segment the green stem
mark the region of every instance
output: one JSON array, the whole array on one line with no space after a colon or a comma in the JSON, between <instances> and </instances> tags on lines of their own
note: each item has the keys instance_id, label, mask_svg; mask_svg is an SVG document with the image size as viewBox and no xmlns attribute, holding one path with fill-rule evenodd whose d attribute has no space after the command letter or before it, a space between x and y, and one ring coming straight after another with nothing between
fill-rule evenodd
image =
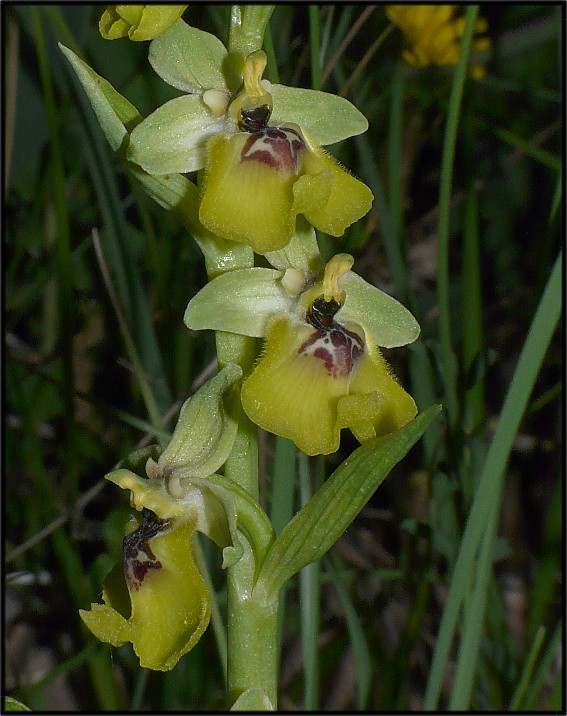
<instances>
[{"instance_id":1,"label":"green stem","mask_svg":"<svg viewBox=\"0 0 567 716\"><path fill-rule=\"evenodd\" d=\"M244 555L236 564L229 568L227 589L228 613L227 636L228 704L230 708L240 696L250 689L259 689L277 708L277 651L278 599L265 600L258 592L253 592L256 568L253 550L243 534ZM238 406L238 429L233 450L225 465L225 476L231 478L257 500L259 495L257 428ZM261 47L264 29L275 6L233 6L231 13L231 25L229 33L229 55L236 67L247 54ZM241 365L245 376L249 373L256 357L256 340L230 333L217 332L216 339L219 366L231 361ZM231 252L228 270L254 266L253 252L242 252L237 257ZM218 275L227 264L219 260L214 275ZM212 277L213 271L209 271L209 281Z\"/></svg>"}]
</instances>

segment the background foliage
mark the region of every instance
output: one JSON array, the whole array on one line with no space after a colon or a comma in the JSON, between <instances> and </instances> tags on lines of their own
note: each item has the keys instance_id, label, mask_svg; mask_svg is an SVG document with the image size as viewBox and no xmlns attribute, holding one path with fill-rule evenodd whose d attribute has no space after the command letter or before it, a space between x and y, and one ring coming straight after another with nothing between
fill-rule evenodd
<instances>
[{"instance_id":1,"label":"background foliage","mask_svg":"<svg viewBox=\"0 0 567 716\"><path fill-rule=\"evenodd\" d=\"M277 6L266 42L270 80L344 94L370 119L367 135L330 148L341 162L370 185L376 197L374 210L336 242L323 238L325 255L346 251L355 255L357 273L410 306L423 328L417 345L389 352L388 358L421 409L456 398L454 416L439 423L396 469L325 560L304 570L288 587L282 614L280 709L422 709L454 566L467 538L466 521L519 356L562 243L562 105L565 6L548 4L482 5L494 46L485 80L465 83L449 201L440 201L439 184L454 69L413 69L401 63L402 34L389 28L382 6ZM184 398L214 370L213 335L191 334L181 322L186 304L206 281L203 262L193 241L129 179L108 149L90 109L57 48L58 40L77 52L145 114L178 93L163 83L147 64L147 43L105 42L97 32L100 5L3 5L5 68L5 330L4 511L6 543L6 687L9 694L38 710L218 709L223 707L223 665L216 646L223 633L210 628L196 648L168 675L140 670L129 645L112 651L85 631L77 612L99 598L103 576L118 556L128 499L100 478L135 447L155 441L134 355L139 359L167 433ZM529 402L507 462L496 541L489 559L485 620L474 626L481 638L470 705L476 709L559 709L563 701L561 665L561 562L562 335L555 331L534 385L524 387ZM310 461L286 441L265 436L260 446L264 500L279 533L292 512L357 444L345 435L339 455ZM189 23L226 38L229 6L195 4L183 15ZM439 293L439 223L444 211L448 220L448 296ZM449 704L459 680L458 649L448 641L449 659L439 704ZM203 542L222 615L226 596L218 556ZM438 316L449 315L454 372L446 373ZM457 635L466 634L474 616L470 600L457 624Z\"/></svg>"}]
</instances>

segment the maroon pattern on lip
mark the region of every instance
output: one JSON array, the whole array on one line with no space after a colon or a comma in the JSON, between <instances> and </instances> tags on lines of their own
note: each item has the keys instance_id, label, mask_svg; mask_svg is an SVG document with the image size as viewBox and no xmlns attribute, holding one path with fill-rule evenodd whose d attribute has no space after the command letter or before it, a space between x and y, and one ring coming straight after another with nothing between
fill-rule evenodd
<instances>
[{"instance_id":1,"label":"maroon pattern on lip","mask_svg":"<svg viewBox=\"0 0 567 716\"><path fill-rule=\"evenodd\" d=\"M241 161L257 161L289 174L296 173L298 168L298 156L300 151L306 147L301 135L295 130L290 128L269 127L259 132L252 133L242 149Z\"/></svg>"},{"instance_id":2,"label":"maroon pattern on lip","mask_svg":"<svg viewBox=\"0 0 567 716\"><path fill-rule=\"evenodd\" d=\"M364 343L362 338L354 332L348 330L334 321L332 327L326 330L319 328L303 343L298 352L322 360L328 373L334 378L345 378L349 376L360 358L364 352Z\"/></svg>"},{"instance_id":3,"label":"maroon pattern on lip","mask_svg":"<svg viewBox=\"0 0 567 716\"><path fill-rule=\"evenodd\" d=\"M123 543L123 564L126 581L129 588L138 591L148 571L162 569L162 563L155 556L150 546L149 541L161 532L170 527L170 522L144 517L142 524L139 528L125 536Z\"/></svg>"}]
</instances>

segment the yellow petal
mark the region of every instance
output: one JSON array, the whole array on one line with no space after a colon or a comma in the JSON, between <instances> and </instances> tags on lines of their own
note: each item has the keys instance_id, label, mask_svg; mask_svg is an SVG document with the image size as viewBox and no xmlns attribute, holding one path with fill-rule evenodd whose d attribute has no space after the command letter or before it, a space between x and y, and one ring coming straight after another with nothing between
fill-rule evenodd
<instances>
[{"instance_id":1,"label":"yellow petal","mask_svg":"<svg viewBox=\"0 0 567 716\"><path fill-rule=\"evenodd\" d=\"M316 332L311 326L301 323L293 323L285 317L275 319L269 328L264 354L249 378L243 384L241 396L243 408L250 419L264 429L294 441L298 448L309 455L328 454L339 449L340 431L336 422L337 399L347 392L349 375L334 377L328 371L324 360L317 358L308 350L300 351Z\"/></svg>"},{"instance_id":2,"label":"yellow petal","mask_svg":"<svg viewBox=\"0 0 567 716\"><path fill-rule=\"evenodd\" d=\"M359 362L352 378L349 391L350 395L340 400L338 408L338 422L341 427L349 427L360 441L366 440L371 430L375 433L369 437L384 435L397 430L412 420L417 415L417 408L413 399L402 387L393 376L384 358L377 349L371 349L371 353L366 353ZM366 402L360 402L360 396L375 395L370 399L366 398Z\"/></svg>"},{"instance_id":3,"label":"yellow petal","mask_svg":"<svg viewBox=\"0 0 567 716\"><path fill-rule=\"evenodd\" d=\"M255 135L247 133L240 133L228 138L219 134L209 141L202 202L200 208L200 220L207 229L221 237L250 245L253 250L262 254L282 248L290 242L295 226L295 217L291 210L293 199L292 187L296 177L295 172L279 170L262 161L252 160L242 161L242 153L246 151L246 146Z\"/></svg>"},{"instance_id":4,"label":"yellow petal","mask_svg":"<svg viewBox=\"0 0 567 716\"><path fill-rule=\"evenodd\" d=\"M120 646L126 642L131 640L131 625L121 614L109 606L95 603L93 603L90 610L80 610L79 613L84 623L95 636L101 641L112 644L114 646Z\"/></svg>"},{"instance_id":5,"label":"yellow petal","mask_svg":"<svg viewBox=\"0 0 567 716\"><path fill-rule=\"evenodd\" d=\"M347 227L364 216L372 207L373 195L369 188L342 168L332 157L319 148L316 152L306 152L303 167L304 174L295 185L293 189L295 198L294 211L302 213L311 224L322 231L333 236L341 236Z\"/></svg>"}]
</instances>

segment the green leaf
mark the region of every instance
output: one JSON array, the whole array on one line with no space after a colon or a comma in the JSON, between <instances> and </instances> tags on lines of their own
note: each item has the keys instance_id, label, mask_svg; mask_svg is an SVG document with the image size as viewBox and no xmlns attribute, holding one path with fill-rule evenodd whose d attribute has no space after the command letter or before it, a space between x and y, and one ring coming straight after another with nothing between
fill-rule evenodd
<instances>
[{"instance_id":1,"label":"green leaf","mask_svg":"<svg viewBox=\"0 0 567 716\"><path fill-rule=\"evenodd\" d=\"M388 348L406 345L416 340L420 332L420 327L413 315L401 304L393 298L367 282L355 273L349 270L340 281L340 286L346 293L345 303L340 311L340 318L350 320L362 324L376 345Z\"/></svg>"},{"instance_id":2,"label":"green leaf","mask_svg":"<svg viewBox=\"0 0 567 716\"><path fill-rule=\"evenodd\" d=\"M350 455L283 530L270 549L259 575L255 589L264 591L268 598L272 597L292 576L309 563L323 556L340 537L390 471L419 439L441 410L436 404L399 430L387 436L370 440Z\"/></svg>"},{"instance_id":3,"label":"green leaf","mask_svg":"<svg viewBox=\"0 0 567 716\"><path fill-rule=\"evenodd\" d=\"M6 712L25 711L31 711L31 709L26 706L22 703L10 697L4 697L4 707Z\"/></svg>"},{"instance_id":4,"label":"green leaf","mask_svg":"<svg viewBox=\"0 0 567 716\"><path fill-rule=\"evenodd\" d=\"M339 96L315 90L289 87L283 85L273 84L270 90L273 100L273 110L270 121L271 126L288 123L296 123L316 145L326 145L333 144L349 137L361 134L368 129L368 122L364 115L346 99Z\"/></svg>"},{"instance_id":5,"label":"green leaf","mask_svg":"<svg viewBox=\"0 0 567 716\"><path fill-rule=\"evenodd\" d=\"M143 119L136 108L125 98L116 91L108 81L101 77L69 49L59 43L59 47L72 66L94 110L100 125L113 151L118 151L128 134Z\"/></svg>"},{"instance_id":6,"label":"green leaf","mask_svg":"<svg viewBox=\"0 0 567 716\"><path fill-rule=\"evenodd\" d=\"M194 95L186 95L166 102L146 118L133 130L126 157L131 161L139 165L150 174L161 175L197 171L205 165L205 143L212 135L224 131L226 124L225 117L215 118L200 96Z\"/></svg>"},{"instance_id":7,"label":"green leaf","mask_svg":"<svg viewBox=\"0 0 567 716\"><path fill-rule=\"evenodd\" d=\"M222 68L228 54L223 44L216 36L193 27L180 19L168 32L152 41L150 45L148 59L156 73L167 83L187 93L201 93L208 89L227 89L227 85Z\"/></svg>"},{"instance_id":8,"label":"green leaf","mask_svg":"<svg viewBox=\"0 0 567 716\"><path fill-rule=\"evenodd\" d=\"M230 271L220 275L204 286L188 304L184 317L185 326L193 330L207 329L230 332L253 337L261 337L265 335L268 321L275 314L289 311L290 300L286 295L280 284L281 272L271 269L257 267Z\"/></svg>"}]
</instances>

